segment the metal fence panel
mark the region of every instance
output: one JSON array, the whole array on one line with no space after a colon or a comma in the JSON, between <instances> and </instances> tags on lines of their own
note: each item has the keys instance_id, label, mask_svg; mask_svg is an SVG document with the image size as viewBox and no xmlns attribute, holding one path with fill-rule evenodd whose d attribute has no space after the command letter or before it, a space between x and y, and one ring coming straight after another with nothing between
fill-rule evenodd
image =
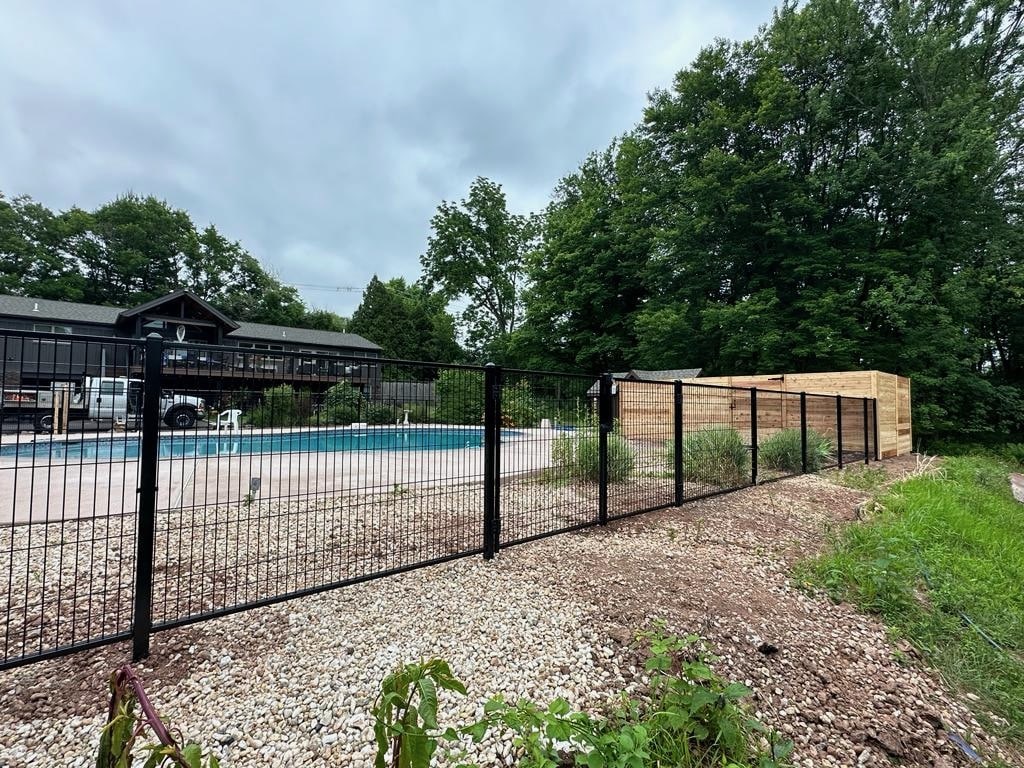
<instances>
[{"instance_id":1,"label":"metal fence panel","mask_svg":"<svg viewBox=\"0 0 1024 768\"><path fill-rule=\"evenodd\" d=\"M609 519L613 519L661 508L675 503L676 489L674 466L674 439L675 387L673 382L643 381L616 379L613 392L618 415L615 428L609 437L608 450L609 475L608 492Z\"/></svg>"},{"instance_id":2,"label":"metal fence panel","mask_svg":"<svg viewBox=\"0 0 1024 768\"><path fill-rule=\"evenodd\" d=\"M3 349L0 453L0 610L4 617L0 668L128 638L132 623L138 473L137 395L142 391L140 342L54 334L21 334L11 331L0 336Z\"/></svg>"},{"instance_id":3,"label":"metal fence panel","mask_svg":"<svg viewBox=\"0 0 1024 768\"><path fill-rule=\"evenodd\" d=\"M732 388L683 382L683 423L682 464L684 497L686 501L727 492L748 486L752 479L751 449L753 436L751 415L752 399L750 390L746 388Z\"/></svg>"},{"instance_id":4,"label":"metal fence panel","mask_svg":"<svg viewBox=\"0 0 1024 768\"><path fill-rule=\"evenodd\" d=\"M501 542L503 546L597 524L599 495L599 440L596 406L598 400L587 393L595 381L592 377L505 369L502 382L501 473L500 504Z\"/></svg>"},{"instance_id":5,"label":"metal fence panel","mask_svg":"<svg viewBox=\"0 0 1024 768\"><path fill-rule=\"evenodd\" d=\"M144 341L11 331L0 336L2 396L0 448L0 609L6 618L0 669L133 636L136 658L147 654L150 632L472 554L492 557L503 547L799 473L807 444L825 440L829 465L871 460L877 449L876 405L868 400L675 382L641 381L554 373L167 342L156 335Z\"/></svg>"},{"instance_id":6,"label":"metal fence panel","mask_svg":"<svg viewBox=\"0 0 1024 768\"><path fill-rule=\"evenodd\" d=\"M164 374L165 383L175 382L175 391L204 397L213 407L211 429L170 431L161 440L161 461L174 481L159 490L157 508L154 626L159 629L482 551L481 516L484 473L483 427L484 377L479 369L278 352L272 368L266 369L220 354L220 369L210 364L204 379L194 379L174 354ZM386 364L389 378L423 383L436 381L435 387L408 387L408 394L435 390L429 400L400 402L382 400L376 384Z\"/></svg>"},{"instance_id":7,"label":"metal fence panel","mask_svg":"<svg viewBox=\"0 0 1024 768\"><path fill-rule=\"evenodd\" d=\"M810 436L820 438L826 446L826 456L822 464L822 468L829 468L839 466L841 458L839 448L841 441L840 427L842 426L837 416L837 400L835 396L806 393L807 428Z\"/></svg>"}]
</instances>

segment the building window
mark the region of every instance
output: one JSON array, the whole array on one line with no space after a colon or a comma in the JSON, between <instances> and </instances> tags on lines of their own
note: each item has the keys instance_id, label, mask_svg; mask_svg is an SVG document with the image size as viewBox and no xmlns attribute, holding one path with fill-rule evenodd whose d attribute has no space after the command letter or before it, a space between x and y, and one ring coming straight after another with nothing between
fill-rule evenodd
<instances>
[{"instance_id":1,"label":"building window","mask_svg":"<svg viewBox=\"0 0 1024 768\"><path fill-rule=\"evenodd\" d=\"M55 333L64 334L70 334L73 332L70 326L47 324L33 324L32 329L35 332Z\"/></svg>"}]
</instances>

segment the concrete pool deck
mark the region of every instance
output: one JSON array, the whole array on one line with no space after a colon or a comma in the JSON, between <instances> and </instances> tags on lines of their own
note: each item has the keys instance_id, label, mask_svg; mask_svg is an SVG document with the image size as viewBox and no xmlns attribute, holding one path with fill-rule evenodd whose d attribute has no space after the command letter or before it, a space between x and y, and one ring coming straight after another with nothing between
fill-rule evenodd
<instances>
[{"instance_id":1,"label":"concrete pool deck","mask_svg":"<svg viewBox=\"0 0 1024 768\"><path fill-rule=\"evenodd\" d=\"M248 499L261 501L314 499L318 497L385 492L412 487L420 488L482 482L484 452L482 447L438 449L352 451L289 453L240 453L239 437L324 432L346 428L246 430L236 433L223 433L224 449L220 456L169 458L158 461L157 511L247 503ZM131 458L102 461L74 459L49 461L44 455L35 459L0 457L0 525L67 521L137 513L139 460ZM542 470L550 465L553 440L564 433L556 429L512 429L502 438L501 475L508 476ZM78 440L136 439L133 433L97 432L24 440L24 436L8 435L0 439L0 445L39 445ZM363 430L445 429L440 425L358 427ZM196 432L163 432L160 437L191 437ZM258 480L258 489L249 497L252 480Z\"/></svg>"}]
</instances>

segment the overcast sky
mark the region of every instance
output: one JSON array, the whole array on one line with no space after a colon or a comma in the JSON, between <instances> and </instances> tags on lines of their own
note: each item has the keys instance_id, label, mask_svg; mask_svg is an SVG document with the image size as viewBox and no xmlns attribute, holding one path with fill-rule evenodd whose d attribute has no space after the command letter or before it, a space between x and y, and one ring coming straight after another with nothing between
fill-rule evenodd
<instances>
[{"instance_id":1,"label":"overcast sky","mask_svg":"<svg viewBox=\"0 0 1024 768\"><path fill-rule=\"evenodd\" d=\"M127 191L158 196L188 211L200 227L212 221L230 239L237 239L285 282L328 287L365 285L371 275L417 277L433 211L442 199L461 200L474 176L484 175L503 184L515 211L542 209L558 179L639 120L647 91L670 85L673 74L716 37L747 38L769 19L774 2L766 0L587 1L351 2L57 2L0 0L0 190L9 195L27 193L51 208L94 207ZM300 288L308 304L350 314L360 294Z\"/></svg>"}]
</instances>

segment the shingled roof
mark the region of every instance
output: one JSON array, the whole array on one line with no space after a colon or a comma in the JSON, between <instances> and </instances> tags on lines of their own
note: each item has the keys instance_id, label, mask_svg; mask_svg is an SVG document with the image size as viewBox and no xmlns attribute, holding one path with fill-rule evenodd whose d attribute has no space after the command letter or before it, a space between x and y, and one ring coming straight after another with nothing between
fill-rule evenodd
<instances>
[{"instance_id":1,"label":"shingled roof","mask_svg":"<svg viewBox=\"0 0 1024 768\"><path fill-rule=\"evenodd\" d=\"M648 370L634 369L624 372L612 372L613 380L643 381L662 382L696 378L702 374L702 368L685 369ZM596 397L600 395L600 382L599 380L588 389L587 396ZM617 394L617 386L613 381L612 394Z\"/></svg>"},{"instance_id":2,"label":"shingled roof","mask_svg":"<svg viewBox=\"0 0 1024 768\"><path fill-rule=\"evenodd\" d=\"M133 308L124 308L10 295L0 295L0 316L5 316L52 322L83 323L111 326L117 325L120 318L144 312L147 308L179 295L188 295L205 306L210 306L187 291L177 291L164 297ZM356 334L255 323L233 321L214 309L209 309L224 321L227 331L226 337L235 340L248 340L310 345L373 351L381 351L380 346Z\"/></svg>"}]
</instances>

